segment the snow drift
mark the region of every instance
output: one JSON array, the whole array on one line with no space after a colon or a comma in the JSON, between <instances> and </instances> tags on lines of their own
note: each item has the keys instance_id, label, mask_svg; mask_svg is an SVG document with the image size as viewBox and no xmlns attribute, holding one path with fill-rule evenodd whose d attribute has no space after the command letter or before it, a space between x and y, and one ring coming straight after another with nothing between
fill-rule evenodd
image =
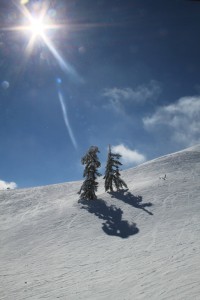
<instances>
[{"instance_id":1,"label":"snow drift","mask_svg":"<svg viewBox=\"0 0 200 300\"><path fill-rule=\"evenodd\" d=\"M140 166L122 172L122 177L129 187L129 191L114 193L105 193L102 178L98 192L98 200L94 201L78 203L78 193L82 182L75 182L28 189L0 191L0 260L0 299L10 300L65 299L104 299L135 300L142 299L177 300L200 299L200 216L200 145L145 163Z\"/></svg>"}]
</instances>

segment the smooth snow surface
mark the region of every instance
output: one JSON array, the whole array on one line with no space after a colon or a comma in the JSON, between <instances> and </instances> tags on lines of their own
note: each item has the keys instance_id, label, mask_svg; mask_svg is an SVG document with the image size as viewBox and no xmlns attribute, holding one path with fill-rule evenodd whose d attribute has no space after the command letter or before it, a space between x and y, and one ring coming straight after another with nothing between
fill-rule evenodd
<instances>
[{"instance_id":1,"label":"smooth snow surface","mask_svg":"<svg viewBox=\"0 0 200 300\"><path fill-rule=\"evenodd\" d=\"M138 167L122 172L122 177L129 186L129 192L108 194L104 192L103 183L101 178L98 194L98 200L78 204L78 191L82 182L75 182L29 189L0 191L0 299L10 300L45 299L51 300L62 299L81 299L88 300L105 299L134 300L145 299L195 300L200 299L200 145L145 163Z\"/></svg>"}]
</instances>

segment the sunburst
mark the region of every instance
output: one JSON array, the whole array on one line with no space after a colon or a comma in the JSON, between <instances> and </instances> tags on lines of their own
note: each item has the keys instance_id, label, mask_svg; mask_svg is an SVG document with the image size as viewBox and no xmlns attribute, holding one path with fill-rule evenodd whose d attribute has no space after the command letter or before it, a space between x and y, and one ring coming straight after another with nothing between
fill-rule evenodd
<instances>
[{"instance_id":1,"label":"sunburst","mask_svg":"<svg viewBox=\"0 0 200 300\"><path fill-rule=\"evenodd\" d=\"M16 7L21 11L22 15L22 20L23 24L19 26L15 26L7 28L3 28L0 30L11 31L16 31L30 34L27 44L25 48L25 62L27 61L33 50L36 45L37 41L42 41L46 46L52 54L61 68L65 73L69 74L76 80L82 82L82 78L78 75L76 71L70 63L65 60L59 52L54 45L52 41L48 36L49 31L54 29L59 30L63 28L64 29L70 25L66 23L64 24L56 24L51 22L48 17L48 11L49 7L44 5L38 13L37 11L37 15L33 14L28 10L26 6L15 3Z\"/></svg>"},{"instance_id":2,"label":"sunburst","mask_svg":"<svg viewBox=\"0 0 200 300\"><path fill-rule=\"evenodd\" d=\"M60 56L50 40L49 39L47 33L48 30L59 29L66 27L66 24L61 24L63 25L53 23L48 20L47 15L48 8L47 6L43 6L43 7L37 16L31 14L31 13L27 8L26 6L14 3L21 12L24 20L23 24L19 26L15 26L3 28L0 29L3 31L16 31L24 33L28 32L29 34L30 32L30 37L25 48L25 52L28 56L32 51L35 43L37 39L41 39L46 45L55 57L55 52L58 56L54 58L60 57ZM51 47L48 46L51 45Z\"/></svg>"}]
</instances>

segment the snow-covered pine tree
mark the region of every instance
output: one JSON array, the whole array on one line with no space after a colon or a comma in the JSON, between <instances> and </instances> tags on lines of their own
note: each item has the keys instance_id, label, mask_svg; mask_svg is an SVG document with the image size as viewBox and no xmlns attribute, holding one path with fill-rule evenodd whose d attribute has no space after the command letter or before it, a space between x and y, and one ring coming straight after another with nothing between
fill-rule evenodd
<instances>
[{"instance_id":1,"label":"snow-covered pine tree","mask_svg":"<svg viewBox=\"0 0 200 300\"><path fill-rule=\"evenodd\" d=\"M102 175L96 170L101 166L101 164L97 155L97 152L99 152L99 150L97 146L91 146L88 151L82 159L81 162L85 167L84 174L83 172L83 177L85 177L85 179L83 183L79 192L80 196L80 199L93 200L97 198L95 192L97 191L98 183L97 181L96 183L97 176L98 176Z\"/></svg>"},{"instance_id":2,"label":"snow-covered pine tree","mask_svg":"<svg viewBox=\"0 0 200 300\"><path fill-rule=\"evenodd\" d=\"M110 190L112 193L113 189L113 184L114 184L118 192L123 187L127 188L127 186L125 182L120 178L121 175L119 171L119 166L123 165L122 164L119 160L121 157L121 155L117 153L113 153L112 154L110 144L109 146L108 155L106 167L105 176L104 175L105 183L105 191L106 191Z\"/></svg>"}]
</instances>

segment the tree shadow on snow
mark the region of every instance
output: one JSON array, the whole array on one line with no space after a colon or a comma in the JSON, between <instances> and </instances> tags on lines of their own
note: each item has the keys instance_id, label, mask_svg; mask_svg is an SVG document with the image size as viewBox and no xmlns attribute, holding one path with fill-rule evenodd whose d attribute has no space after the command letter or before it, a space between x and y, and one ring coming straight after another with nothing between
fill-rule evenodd
<instances>
[{"instance_id":1,"label":"tree shadow on snow","mask_svg":"<svg viewBox=\"0 0 200 300\"><path fill-rule=\"evenodd\" d=\"M82 200L78 202L84 205L80 208L85 209L90 213L91 213L95 215L100 219L106 221L102 223L102 228L103 230L107 235L116 236L123 238L127 238L132 235L136 234L140 231L139 230L136 226L136 224L134 223L129 224L129 222L125 220L122 220L122 217L123 211L115 206L114 205L108 206L105 201L101 199L96 199L98 200Z\"/></svg>"},{"instance_id":2,"label":"tree shadow on snow","mask_svg":"<svg viewBox=\"0 0 200 300\"><path fill-rule=\"evenodd\" d=\"M154 214L145 208L146 207L151 207L153 204L150 202L145 203L141 203L142 201L142 196L135 196L126 189L127 190L121 190L117 192L109 192L110 195L111 193L111 197L114 198L118 199L136 208L144 210L144 211L150 215L152 215Z\"/></svg>"}]
</instances>

